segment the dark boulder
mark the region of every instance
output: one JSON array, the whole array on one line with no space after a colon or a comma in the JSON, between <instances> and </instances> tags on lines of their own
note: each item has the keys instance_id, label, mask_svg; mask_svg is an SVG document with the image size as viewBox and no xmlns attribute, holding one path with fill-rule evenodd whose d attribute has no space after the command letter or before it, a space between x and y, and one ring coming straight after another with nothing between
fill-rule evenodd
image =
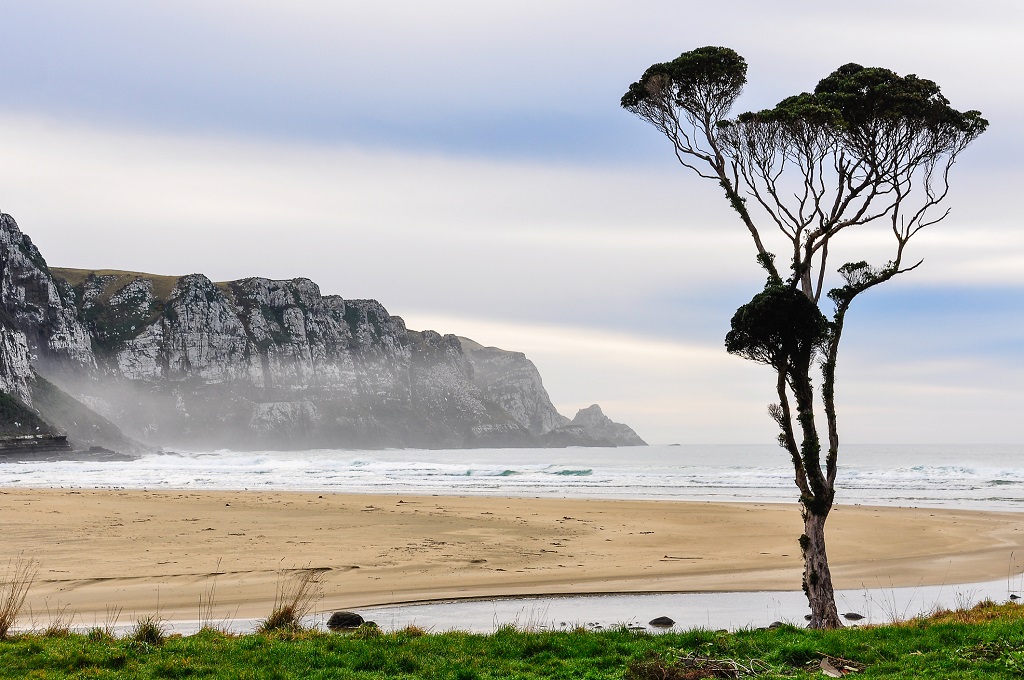
<instances>
[{"instance_id":1,"label":"dark boulder","mask_svg":"<svg viewBox=\"0 0 1024 680\"><path fill-rule=\"evenodd\" d=\"M332 614L327 623L327 626L331 631L357 628L364 623L363 617L357 613L346 611L337 611Z\"/></svg>"},{"instance_id":2,"label":"dark boulder","mask_svg":"<svg viewBox=\"0 0 1024 680\"><path fill-rule=\"evenodd\" d=\"M660 616L650 621L649 625L656 627L662 627L666 628L671 627L675 625L675 621L667 616Z\"/></svg>"}]
</instances>

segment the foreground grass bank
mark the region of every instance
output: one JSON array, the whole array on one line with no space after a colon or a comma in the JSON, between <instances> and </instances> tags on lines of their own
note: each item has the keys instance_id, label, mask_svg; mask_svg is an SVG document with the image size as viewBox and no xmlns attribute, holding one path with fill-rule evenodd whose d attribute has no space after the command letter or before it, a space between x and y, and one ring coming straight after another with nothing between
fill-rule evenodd
<instances>
[{"instance_id":1,"label":"foreground grass bank","mask_svg":"<svg viewBox=\"0 0 1024 680\"><path fill-rule=\"evenodd\" d=\"M821 658L847 659L863 678L1018 678L1024 675L1024 607L986 603L967 611L946 613L893 626L825 631L810 631L788 626L772 630L720 633L704 631L651 635L623 630L607 631L526 632L508 628L487 636L454 632L429 634L413 629L388 634L365 628L349 635L303 631L231 636L210 629L188 637L112 638L97 630L84 635L61 632L19 635L0 642L0 678L393 678L457 680L480 678L680 678L725 677L682 668L678 659L689 656L752 664L763 678L822 678Z\"/></svg>"}]
</instances>

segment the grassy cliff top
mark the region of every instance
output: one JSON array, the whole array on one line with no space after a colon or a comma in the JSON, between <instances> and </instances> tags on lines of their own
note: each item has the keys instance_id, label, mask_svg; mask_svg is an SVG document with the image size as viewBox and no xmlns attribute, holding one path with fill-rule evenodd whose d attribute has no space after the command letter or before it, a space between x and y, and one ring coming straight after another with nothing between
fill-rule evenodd
<instances>
[{"instance_id":1,"label":"grassy cliff top","mask_svg":"<svg viewBox=\"0 0 1024 680\"><path fill-rule=\"evenodd\" d=\"M115 277L105 287L100 299L104 302L112 295L135 279L143 279L151 282L154 297L161 302L166 302L174 288L183 276L172 276L125 270L101 269L85 269L50 267L49 271L54 277L66 281L73 286L83 284L90 275L101 277ZM231 288L232 281L213 282L229 300L233 300L234 293Z\"/></svg>"},{"instance_id":2,"label":"grassy cliff top","mask_svg":"<svg viewBox=\"0 0 1024 680\"><path fill-rule=\"evenodd\" d=\"M91 275L102 277L112 276L117 278L106 286L104 293L106 297L122 288L133 280L141 278L150 281L153 287L153 294L159 301L166 301L175 286L181 277L160 275L141 272L119 270L101 269L94 270L50 267L50 272L54 277L62 279L74 286L82 284Z\"/></svg>"}]
</instances>

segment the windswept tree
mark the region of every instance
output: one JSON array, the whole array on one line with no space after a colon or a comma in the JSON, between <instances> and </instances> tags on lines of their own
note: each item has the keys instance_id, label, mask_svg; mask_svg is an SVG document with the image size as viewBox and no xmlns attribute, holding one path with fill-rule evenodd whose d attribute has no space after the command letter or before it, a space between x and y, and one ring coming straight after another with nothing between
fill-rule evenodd
<instances>
[{"instance_id":1,"label":"windswept tree","mask_svg":"<svg viewBox=\"0 0 1024 680\"><path fill-rule=\"evenodd\" d=\"M774 369L778 402L769 406L769 413L779 427L779 443L792 459L804 523L800 544L804 560L803 587L811 607L811 628L840 627L826 552L824 526L834 500L840 441L835 402L835 368L846 315L855 297L922 263L906 264L905 253L912 237L949 215L941 205L948 195L950 171L961 152L988 127L978 111L955 111L932 80L847 63L819 82L814 91L787 98L772 108L728 117L746 81L746 61L731 48L705 47L684 53L673 61L652 65L621 99L622 106L667 136L680 163L700 177L717 182L753 240L757 260L767 273L766 287L735 312L725 342L728 351ZM839 267L835 287L825 290L831 245L841 234L871 228L891 232L893 255L886 263L850 262ZM773 236L788 264L782 267L766 242ZM819 430L818 405L825 415L824 438ZM820 374L820 398L813 391Z\"/></svg>"}]
</instances>

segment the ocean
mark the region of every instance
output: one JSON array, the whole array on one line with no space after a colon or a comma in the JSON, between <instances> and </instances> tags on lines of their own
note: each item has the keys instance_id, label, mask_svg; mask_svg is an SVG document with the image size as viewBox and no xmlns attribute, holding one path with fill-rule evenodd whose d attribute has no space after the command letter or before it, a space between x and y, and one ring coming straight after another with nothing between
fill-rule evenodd
<instances>
[{"instance_id":1,"label":"ocean","mask_svg":"<svg viewBox=\"0 0 1024 680\"><path fill-rule=\"evenodd\" d=\"M301 451L165 451L128 459L100 453L56 454L38 457L0 457L0 487L109 488L259 490L415 494L765 502L796 502L792 468L783 450L771 445L685 445L614 448L425 450L418 449L360 450L328 449ZM848 445L842 449L835 502L849 504L1012 510L1024 509L1024 445Z\"/></svg>"}]
</instances>

